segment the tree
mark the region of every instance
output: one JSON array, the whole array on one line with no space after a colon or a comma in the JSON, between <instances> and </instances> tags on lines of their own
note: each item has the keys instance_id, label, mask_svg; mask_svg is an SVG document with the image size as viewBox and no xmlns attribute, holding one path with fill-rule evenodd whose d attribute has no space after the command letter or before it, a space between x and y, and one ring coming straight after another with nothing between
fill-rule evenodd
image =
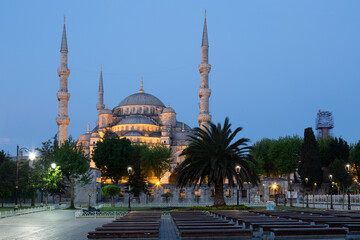
<instances>
[{"instance_id":1,"label":"tree","mask_svg":"<svg viewBox=\"0 0 360 240\"><path fill-rule=\"evenodd\" d=\"M345 167L347 163L341 159L335 159L329 166L329 171L333 176L333 181L337 183L338 183L339 188L343 191L343 194L345 194L345 188L349 187L352 183L352 176L346 171Z\"/></svg>"},{"instance_id":2,"label":"tree","mask_svg":"<svg viewBox=\"0 0 360 240\"><path fill-rule=\"evenodd\" d=\"M110 179L114 183L119 183L122 177L128 176L127 168L131 163L134 154L134 150L129 139L124 138L120 139L117 137L113 138L104 138L103 141L98 141L92 155L92 159L95 163L96 167L101 170L102 177L106 179Z\"/></svg>"},{"instance_id":3,"label":"tree","mask_svg":"<svg viewBox=\"0 0 360 240\"><path fill-rule=\"evenodd\" d=\"M160 180L164 173L169 170L171 159L171 151L168 147L160 145L155 146L142 148L141 151L141 164L144 171L149 171L153 172L154 176L158 178L158 180Z\"/></svg>"},{"instance_id":4,"label":"tree","mask_svg":"<svg viewBox=\"0 0 360 240\"><path fill-rule=\"evenodd\" d=\"M43 177L43 183L44 183L43 187L45 191L45 203L47 207L48 199L48 195L50 191L56 191L58 187L58 183L59 183L63 180L62 178L62 174L59 166L54 167L56 168L47 168Z\"/></svg>"},{"instance_id":5,"label":"tree","mask_svg":"<svg viewBox=\"0 0 360 240\"><path fill-rule=\"evenodd\" d=\"M115 205L113 199L116 196L120 195L120 188L114 185L109 185L105 186L101 188L101 192L104 197L109 197L110 195L111 199L111 206L114 207Z\"/></svg>"},{"instance_id":6,"label":"tree","mask_svg":"<svg viewBox=\"0 0 360 240\"><path fill-rule=\"evenodd\" d=\"M298 172L302 180L303 187L313 186L315 182L319 187L322 182L322 174L321 163L318 146L312 128L306 128L304 132L304 141L302 145L300 157L301 160L299 166ZM306 177L309 180L307 185L305 181Z\"/></svg>"},{"instance_id":7,"label":"tree","mask_svg":"<svg viewBox=\"0 0 360 240\"><path fill-rule=\"evenodd\" d=\"M215 186L214 206L225 206L223 187L224 181L227 179L230 185L233 185L235 181L242 186L242 182L246 181L257 185L259 181L258 177L253 168L250 168L249 161L254 162L249 153L250 147L246 144L250 141L244 137L234 141L236 135L243 129L240 127L236 128L234 132L231 129L231 125L228 118L226 118L222 127L220 123L216 125L210 122L210 127L204 130L199 128L194 128L194 136L191 136L192 141L183 151L180 156L185 156L185 159L176 170L178 177L178 185L180 188L184 187L188 184L205 183L209 185L214 184ZM236 174L235 166L241 165L241 170L239 175Z\"/></svg>"},{"instance_id":8,"label":"tree","mask_svg":"<svg viewBox=\"0 0 360 240\"><path fill-rule=\"evenodd\" d=\"M16 178L15 180L16 173L15 175L16 169L16 163L10 160L9 156L2 150L1 152L0 150L0 195L2 203L2 208L6 198L8 198L12 196L15 190L15 184Z\"/></svg>"},{"instance_id":9,"label":"tree","mask_svg":"<svg viewBox=\"0 0 360 240\"><path fill-rule=\"evenodd\" d=\"M276 174L275 166L271 160L270 155L269 156L270 149L273 144L275 140L267 139L269 138L265 138L253 144L253 149L251 153L256 161L257 163L257 168L255 168L255 170L258 174L262 174L267 176L268 177L269 177Z\"/></svg>"},{"instance_id":10,"label":"tree","mask_svg":"<svg viewBox=\"0 0 360 240\"><path fill-rule=\"evenodd\" d=\"M352 147L350 151L350 155L349 160L352 167L351 166L351 170L352 176L353 174L355 178L359 183L360 181L360 141L353 146Z\"/></svg>"},{"instance_id":11,"label":"tree","mask_svg":"<svg viewBox=\"0 0 360 240\"><path fill-rule=\"evenodd\" d=\"M69 208L75 208L74 201L74 189L77 184L84 185L90 182L89 160L88 156L86 156L83 150L82 146L77 146L75 141L71 137L63 143L59 147L57 141L54 141L54 152L55 162L60 168L62 172L62 175L70 185L70 189L71 203Z\"/></svg>"},{"instance_id":12,"label":"tree","mask_svg":"<svg viewBox=\"0 0 360 240\"><path fill-rule=\"evenodd\" d=\"M330 149L330 163L334 161L336 159L341 159L346 162L349 160L349 156L350 148L348 144L344 139L340 138L336 138L331 140L329 145Z\"/></svg>"},{"instance_id":13,"label":"tree","mask_svg":"<svg viewBox=\"0 0 360 240\"><path fill-rule=\"evenodd\" d=\"M333 140L333 138L329 137L327 138L319 138L318 140L318 144L320 157L321 163L323 167L328 167L330 164L334 159L332 159L330 149L330 144Z\"/></svg>"},{"instance_id":14,"label":"tree","mask_svg":"<svg viewBox=\"0 0 360 240\"><path fill-rule=\"evenodd\" d=\"M290 181L290 173L295 173L298 166L298 162L300 161L300 155L302 143L302 139L298 135L291 137L290 136L282 137L272 143L269 150L269 154L271 161L275 167L275 171L277 172L277 175L286 175Z\"/></svg>"},{"instance_id":15,"label":"tree","mask_svg":"<svg viewBox=\"0 0 360 240\"><path fill-rule=\"evenodd\" d=\"M167 192L163 194L162 193L161 197L165 197L167 203L169 201L167 200L171 197L173 197L173 194L171 192Z\"/></svg>"}]
</instances>

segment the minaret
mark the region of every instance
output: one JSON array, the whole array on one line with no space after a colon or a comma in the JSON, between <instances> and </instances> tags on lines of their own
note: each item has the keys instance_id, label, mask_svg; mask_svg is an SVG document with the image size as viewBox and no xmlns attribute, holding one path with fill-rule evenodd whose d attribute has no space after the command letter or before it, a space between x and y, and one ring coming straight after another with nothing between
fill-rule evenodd
<instances>
[{"instance_id":1,"label":"minaret","mask_svg":"<svg viewBox=\"0 0 360 240\"><path fill-rule=\"evenodd\" d=\"M70 72L68 68L68 51L66 34L65 21L65 16L64 18L64 22L62 38L60 51L61 55L60 62L60 66L57 71L60 78L60 89L57 94L57 96L59 103L59 112L58 116L56 120L58 125L58 141L60 145L67 140L68 136L68 126L70 122L70 118L68 116L68 103L70 96L68 92L68 79Z\"/></svg>"},{"instance_id":2,"label":"minaret","mask_svg":"<svg viewBox=\"0 0 360 240\"><path fill-rule=\"evenodd\" d=\"M103 101L104 93L103 84L102 67L101 65L101 70L99 83L98 98L98 104L96 106L98 113L98 118L96 124L98 127L99 123L99 119L100 111L104 109L105 108L105 104L104 106Z\"/></svg>"},{"instance_id":3,"label":"minaret","mask_svg":"<svg viewBox=\"0 0 360 240\"><path fill-rule=\"evenodd\" d=\"M199 109L200 107L200 112L198 116L198 120L200 128L203 129L206 127L208 128L211 120L211 116L209 113L209 98L211 94L211 90L209 88L209 73L211 69L211 65L209 64L208 63L208 47L209 49L208 40L207 30L206 17L206 12L205 10L205 15L203 31L201 50L201 63L199 66L199 70L201 77L200 88L198 92L200 98Z\"/></svg>"}]
</instances>

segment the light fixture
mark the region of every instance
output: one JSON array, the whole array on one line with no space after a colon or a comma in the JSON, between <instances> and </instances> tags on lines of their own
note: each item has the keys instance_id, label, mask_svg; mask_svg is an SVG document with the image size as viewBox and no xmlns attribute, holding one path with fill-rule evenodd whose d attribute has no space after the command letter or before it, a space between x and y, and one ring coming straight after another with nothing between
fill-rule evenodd
<instances>
[{"instance_id":1,"label":"light fixture","mask_svg":"<svg viewBox=\"0 0 360 240\"><path fill-rule=\"evenodd\" d=\"M56 167L56 163L52 163L51 166L51 168L55 169Z\"/></svg>"},{"instance_id":2,"label":"light fixture","mask_svg":"<svg viewBox=\"0 0 360 240\"><path fill-rule=\"evenodd\" d=\"M241 166L237 165L235 168L237 174L239 174L241 169Z\"/></svg>"},{"instance_id":3,"label":"light fixture","mask_svg":"<svg viewBox=\"0 0 360 240\"><path fill-rule=\"evenodd\" d=\"M130 165L127 169L129 175L133 174L132 173L132 167Z\"/></svg>"}]
</instances>

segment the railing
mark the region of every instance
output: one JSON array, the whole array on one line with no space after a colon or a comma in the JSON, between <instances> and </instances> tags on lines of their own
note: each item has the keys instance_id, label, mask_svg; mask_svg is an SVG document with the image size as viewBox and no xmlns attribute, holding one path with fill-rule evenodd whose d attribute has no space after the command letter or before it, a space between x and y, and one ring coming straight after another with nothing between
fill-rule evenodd
<instances>
[{"instance_id":1,"label":"railing","mask_svg":"<svg viewBox=\"0 0 360 240\"><path fill-rule=\"evenodd\" d=\"M159 208L168 207L183 207L202 206L211 206L215 203L213 202L201 202L196 204L192 203L156 203L153 202L149 203L131 203L131 207L161 207ZM244 202L240 202L240 204L248 206L265 206L265 203L261 202L255 202L257 203L251 202L252 203ZM114 204L115 207L128 207L128 203L119 202ZM100 203L97 208L110 207L112 207L111 203ZM236 205L236 203L228 203L227 201L227 205Z\"/></svg>"},{"instance_id":2,"label":"railing","mask_svg":"<svg viewBox=\"0 0 360 240\"><path fill-rule=\"evenodd\" d=\"M38 207L32 208L20 209L16 211L10 210L12 211L1 211L0 214L0 218L4 218L9 217L21 215L34 213L44 211L50 211L55 210L55 207L53 206L49 206L47 207Z\"/></svg>"}]
</instances>

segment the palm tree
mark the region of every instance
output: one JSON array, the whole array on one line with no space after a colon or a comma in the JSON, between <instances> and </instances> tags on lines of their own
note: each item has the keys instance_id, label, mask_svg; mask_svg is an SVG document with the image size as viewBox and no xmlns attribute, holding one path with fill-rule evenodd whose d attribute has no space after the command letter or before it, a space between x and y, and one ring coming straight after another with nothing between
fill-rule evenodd
<instances>
[{"instance_id":1,"label":"palm tree","mask_svg":"<svg viewBox=\"0 0 360 240\"><path fill-rule=\"evenodd\" d=\"M242 129L241 127L236 128L234 132L230 129L231 125L226 117L223 128L219 122L217 125L210 123L210 127L204 130L200 128L194 128L194 136L190 136L192 141L183 151L180 156L185 156L185 160L181 163L177 169L179 187L184 187L188 184L205 183L209 185L214 184L215 188L214 206L225 206L223 187L224 182L227 178L229 185L234 185L235 181L241 186L243 182L248 182L257 185L259 178L251 166L255 162L249 153L250 147L246 145L250 139L242 138L235 141L234 138ZM236 173L235 166L240 166L241 170L239 174Z\"/></svg>"}]
</instances>

